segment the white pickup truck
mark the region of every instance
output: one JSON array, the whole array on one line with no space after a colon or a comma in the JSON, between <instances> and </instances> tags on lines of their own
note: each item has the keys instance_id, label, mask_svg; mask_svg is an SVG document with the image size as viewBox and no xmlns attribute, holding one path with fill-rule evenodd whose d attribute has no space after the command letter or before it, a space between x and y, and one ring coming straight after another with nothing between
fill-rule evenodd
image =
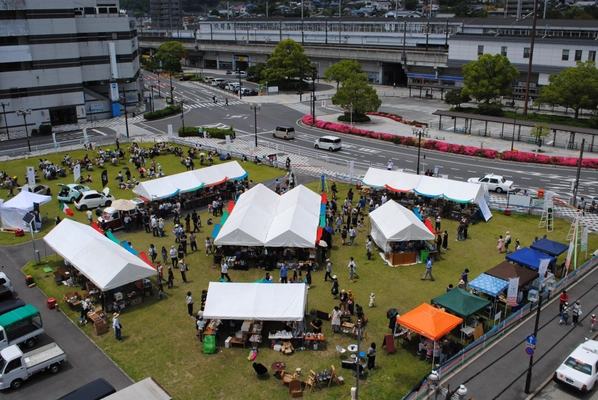
<instances>
[{"instance_id":1,"label":"white pickup truck","mask_svg":"<svg viewBox=\"0 0 598 400\"><path fill-rule=\"evenodd\" d=\"M13 345L23 345L28 348L32 348L35 344L38 336L44 333L40 312L33 305L26 305L16 309L0 316L0 349Z\"/></svg>"},{"instance_id":2,"label":"white pickup truck","mask_svg":"<svg viewBox=\"0 0 598 400\"><path fill-rule=\"evenodd\" d=\"M22 386L23 382L36 373L47 370L53 374L57 373L60 369L60 364L66 360L66 353L55 343L51 343L27 353L23 353L19 347L15 345L10 346L0 351L0 390L9 388L18 389Z\"/></svg>"}]
</instances>

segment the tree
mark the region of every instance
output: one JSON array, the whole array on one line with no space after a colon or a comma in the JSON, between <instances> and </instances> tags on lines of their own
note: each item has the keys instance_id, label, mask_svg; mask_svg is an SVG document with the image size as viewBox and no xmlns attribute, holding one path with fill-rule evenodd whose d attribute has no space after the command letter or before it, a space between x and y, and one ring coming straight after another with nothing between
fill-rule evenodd
<instances>
[{"instance_id":1,"label":"tree","mask_svg":"<svg viewBox=\"0 0 598 400\"><path fill-rule=\"evenodd\" d=\"M495 101L501 96L509 96L512 92L512 86L517 80L519 76L519 72L510 62L507 57L500 54L484 54L476 60L465 64L462 68L465 86L462 91L464 95L469 95L478 101L488 104Z\"/></svg>"},{"instance_id":2,"label":"tree","mask_svg":"<svg viewBox=\"0 0 598 400\"><path fill-rule=\"evenodd\" d=\"M156 60L161 61L161 67L164 71L171 72L177 72L181 71L181 58L186 55L186 49L180 42L176 41L170 41L164 43L158 47L156 54L154 56Z\"/></svg>"},{"instance_id":3,"label":"tree","mask_svg":"<svg viewBox=\"0 0 598 400\"><path fill-rule=\"evenodd\" d=\"M356 74L361 74L364 72L357 60L343 60L338 62L327 68L324 72L324 80L328 82L335 81L338 89L340 85L343 81Z\"/></svg>"},{"instance_id":4,"label":"tree","mask_svg":"<svg viewBox=\"0 0 598 400\"><path fill-rule=\"evenodd\" d=\"M343 81L342 85L331 99L333 104L339 105L345 109L348 110L352 108L354 114L364 114L369 111L377 111L382 103L376 92L368 83L368 79L367 75L363 73L363 74L354 75Z\"/></svg>"},{"instance_id":5,"label":"tree","mask_svg":"<svg viewBox=\"0 0 598 400\"><path fill-rule=\"evenodd\" d=\"M542 139L547 136L550 135L551 131L550 127L547 124L543 123L538 123L540 124L537 124L531 129L530 133L531 137L535 138L539 148L542 146Z\"/></svg>"},{"instance_id":6,"label":"tree","mask_svg":"<svg viewBox=\"0 0 598 400\"><path fill-rule=\"evenodd\" d=\"M248 67L246 72L247 74L247 80L256 82L260 82L264 77L263 75L264 71L267 67L265 63L260 62L255 64Z\"/></svg>"},{"instance_id":7,"label":"tree","mask_svg":"<svg viewBox=\"0 0 598 400\"><path fill-rule=\"evenodd\" d=\"M267 62L267 68L264 72L265 77L270 80L290 80L297 77L302 79L306 76L311 76L311 62L309 58L305 53L303 46L291 39L285 39L278 44L271 54Z\"/></svg>"},{"instance_id":8,"label":"tree","mask_svg":"<svg viewBox=\"0 0 598 400\"><path fill-rule=\"evenodd\" d=\"M457 106L456 107L457 110L460 109L460 105L467 102L471 101L471 97L467 94L463 93L462 87L458 89L454 89L446 93L444 100L446 104Z\"/></svg>"},{"instance_id":9,"label":"tree","mask_svg":"<svg viewBox=\"0 0 598 400\"><path fill-rule=\"evenodd\" d=\"M575 118L578 118L580 109L596 109L598 106L598 70L594 61L588 61L584 62L578 61L576 67L570 67L563 70L560 73L549 76L549 84L540 88L539 95L536 101L537 104L544 104L555 105L573 109L575 113Z\"/></svg>"}]
</instances>

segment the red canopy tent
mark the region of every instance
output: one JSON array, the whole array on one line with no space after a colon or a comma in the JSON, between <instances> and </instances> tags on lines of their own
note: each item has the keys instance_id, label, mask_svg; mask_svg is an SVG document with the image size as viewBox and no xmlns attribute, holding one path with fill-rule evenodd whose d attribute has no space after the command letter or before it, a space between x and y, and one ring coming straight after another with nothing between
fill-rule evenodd
<instances>
[{"instance_id":1,"label":"red canopy tent","mask_svg":"<svg viewBox=\"0 0 598 400\"><path fill-rule=\"evenodd\" d=\"M421 335L434 341L438 340L462 323L462 319L439 309L425 303L397 318L397 323Z\"/></svg>"}]
</instances>

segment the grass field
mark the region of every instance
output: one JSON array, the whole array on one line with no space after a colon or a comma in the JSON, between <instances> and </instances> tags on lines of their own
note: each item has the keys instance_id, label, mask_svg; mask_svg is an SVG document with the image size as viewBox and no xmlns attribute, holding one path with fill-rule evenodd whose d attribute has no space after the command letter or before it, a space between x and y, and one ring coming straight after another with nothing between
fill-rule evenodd
<instances>
[{"instance_id":1,"label":"grass field","mask_svg":"<svg viewBox=\"0 0 598 400\"><path fill-rule=\"evenodd\" d=\"M179 274L175 272L175 288L166 290L166 298L159 302L155 296L148 298L140 305L126 308L120 318L124 326L122 342L117 342L111 333L97 338L89 325L82 328L126 373L137 381L151 375L177 399L196 399L200 398L235 399L249 398L278 399L288 397L288 388L275 379L258 380L247 358L249 350L236 347L229 350L220 345L216 354L205 355L201 344L194 334L195 321L186 314L185 295L187 290L192 291L197 304L202 289L207 288L209 282L219 280L219 269L212 269L212 257L206 257L200 239L212 233L205 225L198 237L199 251L187 257L189 285L182 285ZM396 354L387 356L381 347L383 335L389 333L386 311L394 306L401 314L443 293L450 282L456 286L463 268L470 268L470 280L504 260L504 254L497 254L496 240L509 229L514 239L519 238L523 246L529 246L534 236L541 236L547 232L538 228L538 217L522 215L503 216L496 212L488 223L481 222L470 227L468 241L455 242L457 225L455 221L444 220L441 228L449 231L449 248L434 265L435 282L420 280L425 268L423 264L393 268L387 267L377 255L370 262L366 258L364 242L368 228L359 231L355 247L340 246L340 237L335 235L330 257L333 262L333 273L339 276L340 288L354 291L356 302L362 305L370 321L366 327L367 345L374 340L378 346L377 368L360 385L360 399L392 399L404 395L431 369L430 365L418 360L413 349L406 350L399 347ZM348 384L319 390L311 395L324 399L347 398L353 381L351 371L340 369L341 362L335 348L337 344L344 347L356 341L344 334L332 335L329 322L325 322L326 346L317 351L309 349L286 357L269 349L267 338L262 345L257 360L267 366L276 361L284 361L291 372L300 367L306 376L309 370L320 371L335 366ZM312 274L313 285L309 292L308 309L331 310L337 303L330 294L330 284L323 281L324 272L322 268ZM151 242L159 249L174 244L171 220L167 225L168 237L157 239L142 231L119 236L120 240L129 240L138 251L147 251ZM62 299L62 294L73 289L55 285L51 275L43 272L43 265L28 264L24 272L33 275L40 289L50 297ZM268 167L258 167L247 163L242 166L250 172L249 178L256 182L271 179L284 173ZM232 281L251 282L264 276L263 270L251 269L247 271L230 270ZM568 221L556 220L554 232L548 233L548 238L564 243L570 225ZM183 171L175 156L162 156L158 159L167 174ZM347 264L351 256L355 257L360 278L349 284ZM29 163L24 160L3 168L20 177ZM59 212L56 203L41 209L51 217ZM70 311L65 303L61 303L61 308L74 322L79 312ZM591 233L588 249L598 248L598 237ZM62 265L62 260L54 256L49 258L49 265L55 268ZM367 308L371 292L376 294L376 308ZM132 198L132 193L115 191L115 198ZM94 188L99 188L99 171L94 171ZM108 167L112 180L118 171L118 167ZM342 199L349 186L338 185ZM74 210L76 220L84 221L84 214ZM318 191L318 182L306 184L311 190ZM15 243L5 235L0 244ZM48 223L41 234L52 228ZM202 221L206 220L208 214L202 214ZM579 265L585 260L580 256Z\"/></svg>"}]
</instances>

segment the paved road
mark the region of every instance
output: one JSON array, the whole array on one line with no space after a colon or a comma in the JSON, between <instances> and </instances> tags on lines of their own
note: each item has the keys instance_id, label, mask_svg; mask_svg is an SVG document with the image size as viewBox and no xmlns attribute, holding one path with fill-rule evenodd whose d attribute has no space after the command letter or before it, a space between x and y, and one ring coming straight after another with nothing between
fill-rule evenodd
<instances>
[{"instance_id":1,"label":"paved road","mask_svg":"<svg viewBox=\"0 0 598 400\"><path fill-rule=\"evenodd\" d=\"M36 347L53 342L57 343L67 352L67 362L63 364L61 371L55 375L44 373L36 374L26 382L21 389L14 391L9 389L0 393L0 397L6 397L12 400L45 399L57 398L97 378L104 378L118 390L128 386L133 382L62 313L46 308L46 298L38 288L28 288L25 282L24 276L20 269L34 257L31 242L18 245L0 247L0 259L4 260L4 270L11 279L16 294L27 303L33 305L40 310L46 334L41 336ZM45 253L43 241L37 240L36 245L43 257ZM53 251L46 247L48 252Z\"/></svg>"},{"instance_id":2,"label":"paved road","mask_svg":"<svg viewBox=\"0 0 598 400\"><path fill-rule=\"evenodd\" d=\"M454 389L463 383L467 388L469 397L484 399L502 399L509 400L524 399L528 396L524 392L529 357L524 353L526 335L533 334L535 321L535 313L463 368L451 376L441 380ZM533 372L530 387L532 391L543 383L554 371L570 352L589 336L589 316L598 310L598 292L596 288L598 281L598 270L596 268L583 279L568 289L571 299L581 299L583 314L578 327L558 325L558 300L557 296L544 306L541 313ZM554 390L552 395L547 391L544 395L544 399L557 399L556 394L566 393L566 398L590 399L589 395L579 395L572 391L564 391L559 388Z\"/></svg>"}]
</instances>

